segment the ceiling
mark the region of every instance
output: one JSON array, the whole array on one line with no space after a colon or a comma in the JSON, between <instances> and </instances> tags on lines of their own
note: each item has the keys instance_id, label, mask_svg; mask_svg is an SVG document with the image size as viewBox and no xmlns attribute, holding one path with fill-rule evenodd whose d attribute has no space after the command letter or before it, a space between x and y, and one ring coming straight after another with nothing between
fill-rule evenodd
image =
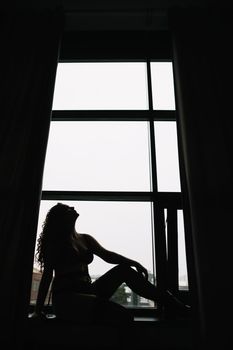
<instances>
[{"instance_id":1,"label":"ceiling","mask_svg":"<svg viewBox=\"0 0 233 350\"><path fill-rule=\"evenodd\" d=\"M167 11L173 8L188 9L186 8L200 10L207 7L218 7L216 1L204 0L97 0L40 0L36 1L28 0L22 0L15 3L9 0L5 0L1 7L7 8L12 11L16 9L37 9L61 7L64 9L66 16L66 30L163 30L167 28ZM221 7L225 7L229 6L229 1L225 0L220 0Z\"/></svg>"},{"instance_id":2,"label":"ceiling","mask_svg":"<svg viewBox=\"0 0 233 350\"><path fill-rule=\"evenodd\" d=\"M72 11L132 11L138 11L148 9L165 9L170 8L175 6L184 7L202 7L212 5L216 1L206 0L97 0L36 0L23 0L19 1L5 0L5 4L4 2L1 3L1 7L4 6L12 9L15 8L20 8L24 7L37 8L47 7L62 6L67 10ZM221 0L221 4L225 3L229 3L229 1Z\"/></svg>"}]
</instances>

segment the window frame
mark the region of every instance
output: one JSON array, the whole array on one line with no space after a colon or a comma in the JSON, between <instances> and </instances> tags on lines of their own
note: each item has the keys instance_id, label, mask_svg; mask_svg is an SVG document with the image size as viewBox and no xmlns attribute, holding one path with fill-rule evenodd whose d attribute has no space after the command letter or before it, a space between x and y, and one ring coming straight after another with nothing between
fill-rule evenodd
<instances>
[{"instance_id":1,"label":"window frame","mask_svg":"<svg viewBox=\"0 0 233 350\"><path fill-rule=\"evenodd\" d=\"M91 201L136 201L151 202L153 210L152 215L155 220L152 220L153 234L152 241L155 260L157 286L161 291L167 288L168 284L175 291L179 293L178 286L178 249L176 243L167 256L165 231L166 219L164 215L164 209L166 209L169 216L174 218L174 213L178 210L183 210L181 192L159 192L157 184L156 155L154 132L154 122L159 121L177 121L177 110L153 110L152 92L151 69L150 62L172 62L170 43L169 41L156 50L149 50L146 55L144 49L130 53L125 51L125 47L119 49L116 56L117 49L109 54L104 51L100 57L86 46L79 56L77 47L64 46L61 50L59 63L80 62L146 62L147 68L148 93L149 105L148 110L52 110L51 121L148 121L150 132L150 143L152 178L151 192L139 192L89 191L46 191L42 189L41 200L55 200L60 201L64 200ZM171 241L177 240L177 232L173 225L169 230L169 235ZM152 311L144 308L134 308L136 315L146 315ZM162 36L162 40L166 40L167 36Z\"/></svg>"}]
</instances>

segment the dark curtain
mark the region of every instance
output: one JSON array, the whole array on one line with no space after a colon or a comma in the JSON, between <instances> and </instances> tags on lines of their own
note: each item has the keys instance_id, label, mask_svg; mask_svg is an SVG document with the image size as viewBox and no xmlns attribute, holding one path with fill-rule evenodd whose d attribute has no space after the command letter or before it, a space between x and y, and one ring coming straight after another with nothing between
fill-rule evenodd
<instances>
[{"instance_id":1,"label":"dark curtain","mask_svg":"<svg viewBox=\"0 0 233 350\"><path fill-rule=\"evenodd\" d=\"M233 186L232 165L233 161L232 112L233 56L232 50L233 32L232 11L228 10L208 8L202 9L197 10L183 9L172 9L169 14L169 20L173 41L174 74L178 115L178 135L180 148L182 156L182 181L187 228L186 233L188 260L192 265L190 269L192 273L191 282L197 297L193 307L196 314L200 333L200 346L221 346L221 348L229 348L231 337L230 322L228 316L230 312L232 303L232 285L231 281L232 271L232 202Z\"/></svg>"},{"instance_id":2,"label":"dark curtain","mask_svg":"<svg viewBox=\"0 0 233 350\"><path fill-rule=\"evenodd\" d=\"M1 13L0 35L1 55L0 78L1 91L0 96L0 201L1 205L0 216L0 281L1 319L4 324L25 318L28 312L28 306L30 299L30 293L35 243L42 182L42 178L49 128L56 71L63 25L63 16L60 10L51 10L35 11L12 11Z\"/></svg>"}]
</instances>

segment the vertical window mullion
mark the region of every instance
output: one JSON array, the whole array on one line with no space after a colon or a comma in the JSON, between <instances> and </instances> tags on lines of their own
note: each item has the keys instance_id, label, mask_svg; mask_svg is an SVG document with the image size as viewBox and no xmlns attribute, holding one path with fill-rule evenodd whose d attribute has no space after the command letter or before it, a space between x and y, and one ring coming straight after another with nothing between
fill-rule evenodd
<instances>
[{"instance_id":1,"label":"vertical window mullion","mask_svg":"<svg viewBox=\"0 0 233 350\"><path fill-rule=\"evenodd\" d=\"M164 208L158 202L155 208L155 205L154 208L154 226L155 228L154 233L155 231L154 237L156 256L156 277L158 289L162 294L167 288L166 279L166 242L165 225ZM158 306L161 307L160 303Z\"/></svg>"},{"instance_id":2,"label":"vertical window mullion","mask_svg":"<svg viewBox=\"0 0 233 350\"><path fill-rule=\"evenodd\" d=\"M167 213L167 275L168 285L170 289L174 292L178 292L178 234L177 209L175 208L168 208Z\"/></svg>"},{"instance_id":3,"label":"vertical window mullion","mask_svg":"<svg viewBox=\"0 0 233 350\"><path fill-rule=\"evenodd\" d=\"M152 184L152 189L153 193L158 191L157 180L156 160L155 143L155 138L154 123L154 119L151 115L150 117L149 124L149 134L150 142L151 160L151 164ZM148 90L149 110L149 111L153 111L152 96L151 74L150 63L150 62L148 59L147 64L147 72Z\"/></svg>"}]
</instances>

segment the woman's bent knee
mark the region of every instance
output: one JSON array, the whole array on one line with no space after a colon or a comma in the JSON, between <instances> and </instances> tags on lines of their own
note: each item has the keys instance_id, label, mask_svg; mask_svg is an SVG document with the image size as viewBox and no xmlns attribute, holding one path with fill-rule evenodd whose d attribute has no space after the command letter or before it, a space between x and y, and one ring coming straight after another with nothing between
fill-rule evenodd
<instances>
[{"instance_id":1,"label":"woman's bent knee","mask_svg":"<svg viewBox=\"0 0 233 350\"><path fill-rule=\"evenodd\" d=\"M124 264L120 264L115 267L115 268L118 273L122 276L126 277L134 275L137 272L129 265Z\"/></svg>"}]
</instances>

